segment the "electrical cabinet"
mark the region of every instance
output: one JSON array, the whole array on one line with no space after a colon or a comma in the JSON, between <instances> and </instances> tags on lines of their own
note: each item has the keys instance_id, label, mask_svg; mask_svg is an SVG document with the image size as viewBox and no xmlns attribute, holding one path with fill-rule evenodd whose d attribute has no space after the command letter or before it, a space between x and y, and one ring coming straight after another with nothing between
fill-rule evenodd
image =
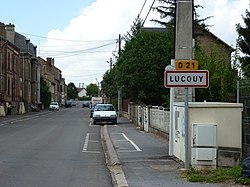
<instances>
[{"instance_id":1,"label":"electrical cabinet","mask_svg":"<svg viewBox=\"0 0 250 187\"><path fill-rule=\"evenodd\" d=\"M217 139L216 134L217 136L216 129L216 124L193 124L192 127L192 141L191 146L192 144L191 155L192 157L191 164L193 167L197 167L201 168L208 167L215 168L216 166L216 162L217 158L216 153Z\"/></svg>"}]
</instances>

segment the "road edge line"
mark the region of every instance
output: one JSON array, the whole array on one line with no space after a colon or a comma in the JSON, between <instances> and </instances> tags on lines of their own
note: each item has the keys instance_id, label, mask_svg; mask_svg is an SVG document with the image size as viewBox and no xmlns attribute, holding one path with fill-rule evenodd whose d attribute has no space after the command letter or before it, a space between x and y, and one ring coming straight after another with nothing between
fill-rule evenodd
<instances>
[{"instance_id":1,"label":"road edge line","mask_svg":"<svg viewBox=\"0 0 250 187\"><path fill-rule=\"evenodd\" d=\"M114 148L110 138L109 135L107 128L107 125L105 125L101 127L101 137L104 151L107 165L111 173L113 184L116 187L129 187L122 168L121 163Z\"/></svg>"}]
</instances>

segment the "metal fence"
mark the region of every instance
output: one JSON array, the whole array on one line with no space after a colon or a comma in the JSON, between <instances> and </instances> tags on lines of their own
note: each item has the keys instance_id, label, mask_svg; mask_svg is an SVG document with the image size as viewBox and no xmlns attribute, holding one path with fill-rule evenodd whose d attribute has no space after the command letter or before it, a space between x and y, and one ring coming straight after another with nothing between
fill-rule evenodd
<instances>
[{"instance_id":1,"label":"metal fence","mask_svg":"<svg viewBox=\"0 0 250 187\"><path fill-rule=\"evenodd\" d=\"M250 156L250 80L243 80L239 81L239 99L241 103L243 103L242 123L242 154L243 158Z\"/></svg>"}]
</instances>

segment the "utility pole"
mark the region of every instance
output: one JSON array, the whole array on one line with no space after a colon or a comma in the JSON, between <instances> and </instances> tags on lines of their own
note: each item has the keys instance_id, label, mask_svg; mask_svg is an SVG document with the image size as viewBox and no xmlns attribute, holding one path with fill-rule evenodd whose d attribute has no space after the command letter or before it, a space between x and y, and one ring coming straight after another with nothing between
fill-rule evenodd
<instances>
[{"instance_id":1,"label":"utility pole","mask_svg":"<svg viewBox=\"0 0 250 187\"><path fill-rule=\"evenodd\" d=\"M110 61L106 61L108 64L109 62L110 67L109 71L111 71L112 67L113 63L112 65L113 61L112 63L112 57L110 57Z\"/></svg>"},{"instance_id":2,"label":"utility pole","mask_svg":"<svg viewBox=\"0 0 250 187\"><path fill-rule=\"evenodd\" d=\"M175 19L176 19L175 26L175 60L189 59L189 60L193 59L193 0L176 0ZM188 121L188 101L190 97L192 101L192 89L190 89L191 91L191 95L189 92L188 88L184 88L184 90L180 88L175 88L173 92L174 96L173 95L173 100L175 100L171 102L185 101L185 130L184 134L185 140L185 169L189 168L189 142ZM170 147L172 146L174 145L170 145ZM172 125L173 127L173 124L169 124ZM174 132L170 132L173 133L174 135Z\"/></svg>"},{"instance_id":3,"label":"utility pole","mask_svg":"<svg viewBox=\"0 0 250 187\"><path fill-rule=\"evenodd\" d=\"M119 116L121 116L122 110L122 88L120 87L118 87L118 112ZM119 33L118 44L118 55L120 58L121 52L121 36Z\"/></svg>"}]
</instances>

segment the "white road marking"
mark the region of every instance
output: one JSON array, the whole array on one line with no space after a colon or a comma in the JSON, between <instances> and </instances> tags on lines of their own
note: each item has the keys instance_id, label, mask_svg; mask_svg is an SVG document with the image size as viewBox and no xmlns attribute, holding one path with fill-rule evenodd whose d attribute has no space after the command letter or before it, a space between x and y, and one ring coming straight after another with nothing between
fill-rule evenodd
<instances>
[{"instance_id":1,"label":"white road marking","mask_svg":"<svg viewBox=\"0 0 250 187\"><path fill-rule=\"evenodd\" d=\"M100 154L100 152L96 151L83 151L81 152L88 153L93 153Z\"/></svg>"},{"instance_id":2,"label":"white road marking","mask_svg":"<svg viewBox=\"0 0 250 187\"><path fill-rule=\"evenodd\" d=\"M122 154L122 152L126 153L131 152L138 152L138 150L118 150L118 152L121 152ZM141 150L140 149L140 151L141 151Z\"/></svg>"},{"instance_id":3,"label":"white road marking","mask_svg":"<svg viewBox=\"0 0 250 187\"><path fill-rule=\"evenodd\" d=\"M121 133L125 139L131 143L137 151L141 151L141 149L131 140L123 133Z\"/></svg>"},{"instance_id":4,"label":"white road marking","mask_svg":"<svg viewBox=\"0 0 250 187\"><path fill-rule=\"evenodd\" d=\"M90 142L97 143L100 141L94 140L90 140L90 135L93 134L95 135L97 133L87 133L85 139L84 145L82 151L82 152L87 153L101 153L98 151L92 151L88 150L89 141Z\"/></svg>"},{"instance_id":5,"label":"white road marking","mask_svg":"<svg viewBox=\"0 0 250 187\"><path fill-rule=\"evenodd\" d=\"M82 152L83 151L87 151L89 138L89 133L86 134L88 135L86 135L84 144Z\"/></svg>"}]
</instances>

